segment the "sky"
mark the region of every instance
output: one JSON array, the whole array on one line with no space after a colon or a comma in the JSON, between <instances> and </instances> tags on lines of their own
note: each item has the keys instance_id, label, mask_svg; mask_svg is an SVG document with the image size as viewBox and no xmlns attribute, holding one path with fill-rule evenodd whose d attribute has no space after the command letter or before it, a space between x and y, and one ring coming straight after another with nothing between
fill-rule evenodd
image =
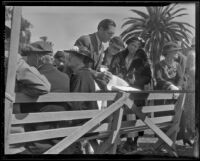
<instances>
[{"instance_id":1,"label":"sky","mask_svg":"<svg viewBox=\"0 0 200 161\"><path fill-rule=\"evenodd\" d=\"M128 7L110 6L106 6L100 7L102 6L83 6L79 7L79 6L47 6L49 7L41 6L25 6L21 8L23 17L33 24L33 28L31 28L31 34L32 32L31 41L32 42L39 40L41 36L47 36L49 41L53 42L54 44L53 48L55 52L59 50L69 49L73 46L75 41L81 36L96 32L98 23L103 19L107 18L112 19L116 22L117 26L115 35L118 36L125 29L120 26L125 22L124 18L137 16L129 10L134 9L145 11L147 10L143 7L133 7L135 6ZM195 3L191 3L187 4L181 4L177 5L177 9L182 7L187 8L188 15L183 18L177 18L177 21L184 21L194 26L195 26ZM194 36L195 34L195 30L191 30ZM104 43L105 47L108 45Z\"/></svg>"}]
</instances>

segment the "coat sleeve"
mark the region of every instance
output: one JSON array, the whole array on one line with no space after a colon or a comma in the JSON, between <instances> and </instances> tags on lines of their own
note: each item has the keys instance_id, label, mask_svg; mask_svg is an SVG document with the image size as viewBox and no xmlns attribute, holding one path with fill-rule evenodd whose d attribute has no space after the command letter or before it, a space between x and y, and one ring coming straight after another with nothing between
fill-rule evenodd
<instances>
[{"instance_id":1,"label":"coat sleeve","mask_svg":"<svg viewBox=\"0 0 200 161\"><path fill-rule=\"evenodd\" d=\"M89 85L88 87L89 82L85 82L82 78L81 80L81 77L77 75L73 75L71 79L70 90L72 92L83 92L87 93L90 92ZM73 110L84 110L89 108L87 107L85 102L78 101L76 102L72 102L70 103L72 107Z\"/></svg>"},{"instance_id":2,"label":"coat sleeve","mask_svg":"<svg viewBox=\"0 0 200 161\"><path fill-rule=\"evenodd\" d=\"M41 75L38 70L34 67L29 66L22 58L18 53L17 67L16 76L17 81L21 84L23 88L23 92L28 95L31 96L38 96L50 92L50 90L51 86L49 82L44 75Z\"/></svg>"}]
</instances>

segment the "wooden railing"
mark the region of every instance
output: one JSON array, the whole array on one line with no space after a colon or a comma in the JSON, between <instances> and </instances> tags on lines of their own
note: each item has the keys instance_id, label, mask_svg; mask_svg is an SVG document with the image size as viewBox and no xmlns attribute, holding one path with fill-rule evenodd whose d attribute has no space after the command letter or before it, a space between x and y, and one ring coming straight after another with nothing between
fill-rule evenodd
<instances>
[{"instance_id":1,"label":"wooden railing","mask_svg":"<svg viewBox=\"0 0 200 161\"><path fill-rule=\"evenodd\" d=\"M45 152L45 154L56 154L61 152L75 142L80 140L106 137L107 139L99 148L96 153L100 154L105 153L105 149L110 149L106 151L110 153L115 153L117 144L120 142L120 135L123 134L132 132L143 131L150 129L153 131L170 146L174 145L172 140L160 130L160 128L172 126L174 115L169 116L155 117L149 118L150 114L163 111L177 111L176 108L181 109L180 102L183 102L183 98L184 92L179 98L179 105L175 104L168 104L154 105L148 102L155 100L168 100L173 99L173 93L166 93L159 91L153 91L137 92L139 91L127 93L126 92L112 93L51 93L35 98L31 98L21 93L16 93L16 100L14 104L14 108L18 108L22 103L55 102L89 101L95 101L99 100L104 101L110 101L110 105L108 107L101 110L70 111L51 112L23 113L12 114L11 125L20 127L26 124L29 124L45 122L68 121L82 119L90 119L84 124L79 126L58 128L17 133L11 133L9 136L9 144L14 145L19 143L23 143L48 139L59 138L64 138L62 140L50 149ZM142 107L136 107L133 100L139 99L143 99L141 94L150 92L146 100L146 105ZM121 120L123 115L138 115L138 119L134 118L131 120L125 121ZM111 116L113 117L112 121L103 122L104 120ZM90 133L95 133L97 134L90 137L84 135Z\"/></svg>"}]
</instances>

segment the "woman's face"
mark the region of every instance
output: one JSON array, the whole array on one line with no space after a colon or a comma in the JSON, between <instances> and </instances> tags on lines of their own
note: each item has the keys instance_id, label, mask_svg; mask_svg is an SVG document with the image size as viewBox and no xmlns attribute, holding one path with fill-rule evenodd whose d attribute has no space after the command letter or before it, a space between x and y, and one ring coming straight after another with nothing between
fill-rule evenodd
<instances>
[{"instance_id":1,"label":"woman's face","mask_svg":"<svg viewBox=\"0 0 200 161\"><path fill-rule=\"evenodd\" d=\"M134 41L128 44L128 49L130 53L134 53L138 50L140 46L140 42L138 41Z\"/></svg>"}]
</instances>

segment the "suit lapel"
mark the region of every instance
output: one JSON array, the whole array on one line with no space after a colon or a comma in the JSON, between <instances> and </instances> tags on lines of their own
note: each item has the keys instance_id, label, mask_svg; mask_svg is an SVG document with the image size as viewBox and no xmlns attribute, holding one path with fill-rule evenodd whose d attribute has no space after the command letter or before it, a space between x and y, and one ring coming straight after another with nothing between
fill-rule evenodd
<instances>
[{"instance_id":1,"label":"suit lapel","mask_svg":"<svg viewBox=\"0 0 200 161\"><path fill-rule=\"evenodd\" d=\"M94 67L95 70L98 60L98 56L99 58L98 54L99 52L98 45L99 47L98 43L95 33L94 33L90 35L91 45L91 46L93 53L93 58L94 62L95 62L93 67Z\"/></svg>"}]
</instances>

